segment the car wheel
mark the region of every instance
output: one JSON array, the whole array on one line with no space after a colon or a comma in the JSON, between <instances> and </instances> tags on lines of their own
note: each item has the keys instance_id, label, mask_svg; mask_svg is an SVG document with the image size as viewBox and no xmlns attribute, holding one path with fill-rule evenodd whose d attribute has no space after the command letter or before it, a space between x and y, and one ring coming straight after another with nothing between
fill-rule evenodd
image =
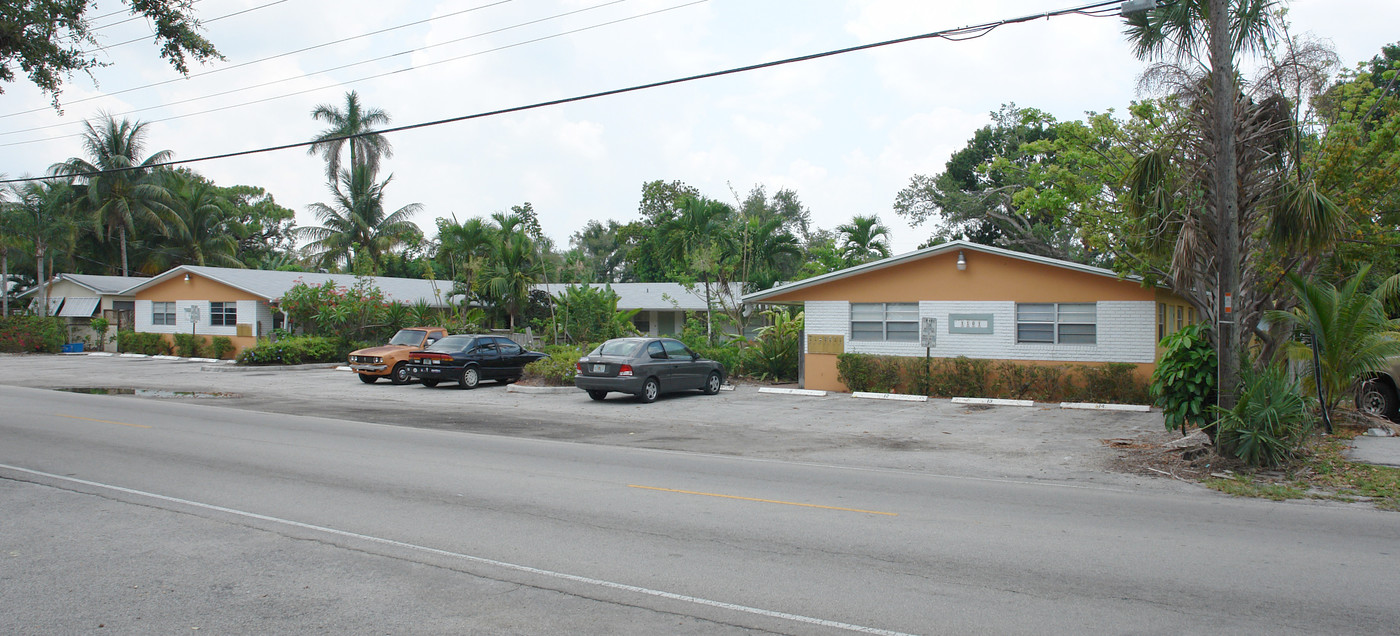
<instances>
[{"instance_id":1,"label":"car wheel","mask_svg":"<svg viewBox=\"0 0 1400 636\"><path fill-rule=\"evenodd\" d=\"M717 371L712 371L709 375L707 379L703 390L706 395L714 395L719 393L722 382L721 374Z\"/></svg>"},{"instance_id":2,"label":"car wheel","mask_svg":"<svg viewBox=\"0 0 1400 636\"><path fill-rule=\"evenodd\" d=\"M360 380L364 383L369 384L373 384L378 380L378 376L371 375L362 373L357 373Z\"/></svg>"},{"instance_id":3,"label":"car wheel","mask_svg":"<svg viewBox=\"0 0 1400 636\"><path fill-rule=\"evenodd\" d=\"M637 400L643 403L651 403L655 401L659 395L659 381L654 378L647 378L644 384L641 392L637 396Z\"/></svg>"},{"instance_id":4,"label":"car wheel","mask_svg":"<svg viewBox=\"0 0 1400 636\"><path fill-rule=\"evenodd\" d=\"M588 390L587 392L589 397L595 401L600 401L604 400L608 392L603 390Z\"/></svg>"},{"instance_id":5,"label":"car wheel","mask_svg":"<svg viewBox=\"0 0 1400 636\"><path fill-rule=\"evenodd\" d=\"M408 383L411 379L407 369L405 363L401 362L394 366L391 372L388 376L392 384L401 385Z\"/></svg>"},{"instance_id":6,"label":"car wheel","mask_svg":"<svg viewBox=\"0 0 1400 636\"><path fill-rule=\"evenodd\" d=\"M435 379L425 379L420 382L426 387L431 388L435 387L439 385L440 381Z\"/></svg>"},{"instance_id":7,"label":"car wheel","mask_svg":"<svg viewBox=\"0 0 1400 636\"><path fill-rule=\"evenodd\" d=\"M462 376L458 387L464 389L474 389L480 384L480 374L478 369L474 367L469 367L463 370Z\"/></svg>"},{"instance_id":8,"label":"car wheel","mask_svg":"<svg viewBox=\"0 0 1400 636\"><path fill-rule=\"evenodd\" d=\"M1397 409L1400 405L1394 390L1381 381L1373 379L1362 383L1356 397L1357 409L1367 414L1397 421Z\"/></svg>"}]
</instances>

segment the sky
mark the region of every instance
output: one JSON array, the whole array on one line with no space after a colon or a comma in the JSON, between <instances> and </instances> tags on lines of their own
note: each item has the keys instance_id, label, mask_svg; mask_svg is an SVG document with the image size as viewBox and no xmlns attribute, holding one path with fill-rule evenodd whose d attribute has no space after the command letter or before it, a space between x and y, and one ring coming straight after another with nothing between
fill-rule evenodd
<instances>
[{"instance_id":1,"label":"sky","mask_svg":"<svg viewBox=\"0 0 1400 636\"><path fill-rule=\"evenodd\" d=\"M195 67L182 79L145 39L152 31L143 20L93 19L109 66L71 77L64 86L62 115L25 79L4 85L0 100L0 175L42 175L49 165L81 154L82 121L103 112L148 122L147 153L168 149L184 160L311 140L326 127L309 116L318 104L343 105L346 91L357 91L364 105L388 112L394 126L453 118L948 29L1032 15L1088 3L1062 0L198 0L194 6L208 37L228 60ZM437 218L486 216L529 201L559 249L589 220L636 221L642 184L651 180L683 181L711 198L734 203L756 186L794 190L819 228L832 229L858 215L876 214L891 230L894 253L914 250L935 228L913 227L892 212L895 196L915 174L936 174L1002 104L1035 107L1066 121L1128 105L1138 97L1137 78L1148 65L1132 56L1119 19L1073 15L1006 25L970 41L923 40L740 74L396 133L380 176L394 176L385 193L388 211L416 202L424 206L413 218L431 238ZM1292 32L1331 41L1346 68L1375 56L1383 45L1400 41L1400 3L1395 0L1295 0L1288 4ZM296 213L299 226L320 225L307 206L330 199L322 160L301 148L190 164L219 185L259 185ZM100 0L93 17L124 8L113 0Z\"/></svg>"}]
</instances>

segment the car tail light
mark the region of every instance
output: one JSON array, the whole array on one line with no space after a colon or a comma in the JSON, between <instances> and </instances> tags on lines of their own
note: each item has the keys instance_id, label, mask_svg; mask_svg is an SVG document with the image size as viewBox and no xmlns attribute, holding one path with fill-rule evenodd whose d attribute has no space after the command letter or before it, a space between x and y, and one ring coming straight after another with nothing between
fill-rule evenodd
<instances>
[{"instance_id":1,"label":"car tail light","mask_svg":"<svg viewBox=\"0 0 1400 636\"><path fill-rule=\"evenodd\" d=\"M619 369L618 376L633 376L633 371L632 367L628 364L623 364Z\"/></svg>"},{"instance_id":2,"label":"car tail light","mask_svg":"<svg viewBox=\"0 0 1400 636\"><path fill-rule=\"evenodd\" d=\"M583 366L581 362L576 362L575 367L576 373L580 374L584 372Z\"/></svg>"}]
</instances>

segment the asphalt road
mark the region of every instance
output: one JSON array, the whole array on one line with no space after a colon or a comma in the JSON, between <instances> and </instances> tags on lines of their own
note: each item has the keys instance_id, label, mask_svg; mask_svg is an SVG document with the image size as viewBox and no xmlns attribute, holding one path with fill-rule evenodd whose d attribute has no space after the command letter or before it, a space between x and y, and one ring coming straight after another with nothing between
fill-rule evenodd
<instances>
[{"instance_id":1,"label":"asphalt road","mask_svg":"<svg viewBox=\"0 0 1400 636\"><path fill-rule=\"evenodd\" d=\"M1085 633L1395 633L1400 614L1394 602L1400 531L1395 515L1347 506L1239 500L1199 491L1144 490L1117 484L954 476L914 470L673 451L381 424L229 408L216 401L149 400L0 386L0 609L0 633L344 632L359 633Z\"/></svg>"}]
</instances>

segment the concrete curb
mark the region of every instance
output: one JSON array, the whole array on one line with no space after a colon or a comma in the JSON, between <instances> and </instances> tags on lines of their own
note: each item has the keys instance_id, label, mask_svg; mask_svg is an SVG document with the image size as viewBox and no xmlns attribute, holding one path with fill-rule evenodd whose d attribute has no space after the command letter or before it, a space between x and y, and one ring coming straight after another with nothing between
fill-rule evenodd
<instances>
[{"instance_id":1,"label":"concrete curb","mask_svg":"<svg viewBox=\"0 0 1400 636\"><path fill-rule=\"evenodd\" d=\"M767 387L760 387L757 392L762 393L822 397L827 395L827 391L802 389Z\"/></svg>"},{"instance_id":2,"label":"concrete curb","mask_svg":"<svg viewBox=\"0 0 1400 636\"><path fill-rule=\"evenodd\" d=\"M899 401L922 402L927 402L929 398L924 395L910 395L890 393L858 392L853 392L851 397L866 399L877 399Z\"/></svg>"},{"instance_id":3,"label":"concrete curb","mask_svg":"<svg viewBox=\"0 0 1400 636\"><path fill-rule=\"evenodd\" d=\"M532 386L515 384L511 384L506 386L506 391L512 393L537 394L559 394L576 393L580 395L584 394L580 389L570 386Z\"/></svg>"},{"instance_id":4,"label":"concrete curb","mask_svg":"<svg viewBox=\"0 0 1400 636\"><path fill-rule=\"evenodd\" d=\"M236 366L234 360L225 360L221 365L210 365L202 367L201 371L230 372L266 372L328 370L332 370L334 363L318 363L298 365L272 365Z\"/></svg>"},{"instance_id":5,"label":"concrete curb","mask_svg":"<svg viewBox=\"0 0 1400 636\"><path fill-rule=\"evenodd\" d=\"M1001 406L1032 407L1036 404L1033 400L1028 400L986 398L954 397L951 402L957 404L971 404Z\"/></svg>"},{"instance_id":6,"label":"concrete curb","mask_svg":"<svg viewBox=\"0 0 1400 636\"><path fill-rule=\"evenodd\" d=\"M1150 412L1152 407L1145 405L1111 404L1095 403L1074 403L1062 402L1059 406L1064 409L1101 410L1119 411L1142 412Z\"/></svg>"}]
</instances>

